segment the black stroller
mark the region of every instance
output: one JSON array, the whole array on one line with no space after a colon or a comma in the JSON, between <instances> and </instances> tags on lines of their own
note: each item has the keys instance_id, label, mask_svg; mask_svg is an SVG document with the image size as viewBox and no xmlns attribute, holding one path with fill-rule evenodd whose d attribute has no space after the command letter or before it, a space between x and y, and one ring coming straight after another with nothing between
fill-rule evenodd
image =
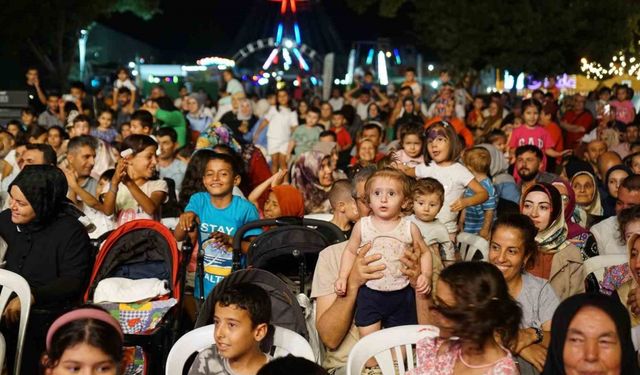
<instances>
[{"instance_id":1,"label":"black stroller","mask_svg":"<svg viewBox=\"0 0 640 375\"><path fill-rule=\"evenodd\" d=\"M264 269L279 276L290 285L291 290L299 289L299 293L307 293L311 279L320 251L330 245L344 241L345 237L338 227L327 221L294 217L284 217L276 219L259 220L244 225L236 231L233 243L233 271L243 268L241 262L241 242L245 233L252 229L266 227L273 227L257 237L251 244L246 258L246 267Z\"/></svg>"}]
</instances>

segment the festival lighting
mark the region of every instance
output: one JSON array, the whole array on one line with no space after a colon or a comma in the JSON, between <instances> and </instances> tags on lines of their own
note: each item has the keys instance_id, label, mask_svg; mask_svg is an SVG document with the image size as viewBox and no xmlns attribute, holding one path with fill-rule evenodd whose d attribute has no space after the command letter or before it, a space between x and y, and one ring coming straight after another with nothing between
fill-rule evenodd
<instances>
[{"instance_id":1,"label":"festival lighting","mask_svg":"<svg viewBox=\"0 0 640 375\"><path fill-rule=\"evenodd\" d=\"M197 65L209 66L212 65L224 65L227 67L231 67L235 66L235 64L234 60L229 59L220 57L206 57L198 60L196 62Z\"/></svg>"},{"instance_id":2,"label":"festival lighting","mask_svg":"<svg viewBox=\"0 0 640 375\"><path fill-rule=\"evenodd\" d=\"M301 44L301 37L299 27L297 21L294 25L294 29L295 39L297 44Z\"/></svg>"},{"instance_id":3,"label":"festival lighting","mask_svg":"<svg viewBox=\"0 0 640 375\"><path fill-rule=\"evenodd\" d=\"M611 57L611 60L606 68L598 62L590 61L585 57L581 58L581 71L589 78L596 78L601 80L606 77L629 75L635 77L636 79L640 79L640 63L635 56L627 56L625 52L621 50L616 54Z\"/></svg>"},{"instance_id":4,"label":"festival lighting","mask_svg":"<svg viewBox=\"0 0 640 375\"><path fill-rule=\"evenodd\" d=\"M427 67L428 71L430 71L430 72L434 70L434 68L435 68L433 64L429 64Z\"/></svg>"},{"instance_id":5,"label":"festival lighting","mask_svg":"<svg viewBox=\"0 0 640 375\"><path fill-rule=\"evenodd\" d=\"M263 65L263 69L265 70L269 68L269 67L273 62L278 53L279 49L278 48L274 48L271 53Z\"/></svg>"},{"instance_id":6,"label":"festival lighting","mask_svg":"<svg viewBox=\"0 0 640 375\"><path fill-rule=\"evenodd\" d=\"M393 52L395 57L396 64L399 65L402 63L401 60L399 52L397 48L394 48Z\"/></svg>"},{"instance_id":7,"label":"festival lighting","mask_svg":"<svg viewBox=\"0 0 640 375\"><path fill-rule=\"evenodd\" d=\"M378 60L377 58L378 66L378 73L379 81L381 85L388 85L389 82L387 73L386 60L384 52L380 51L378 53Z\"/></svg>"},{"instance_id":8,"label":"festival lighting","mask_svg":"<svg viewBox=\"0 0 640 375\"><path fill-rule=\"evenodd\" d=\"M347 84L351 84L353 81L354 72L355 68L355 63L356 53L355 49L351 49L349 54L348 61L348 66L347 73L345 77L345 82L346 80Z\"/></svg>"},{"instance_id":9,"label":"festival lighting","mask_svg":"<svg viewBox=\"0 0 640 375\"><path fill-rule=\"evenodd\" d=\"M367 65L371 65L373 62L374 53L374 49L372 48L370 49L369 49L367 57L365 63Z\"/></svg>"},{"instance_id":10,"label":"festival lighting","mask_svg":"<svg viewBox=\"0 0 640 375\"><path fill-rule=\"evenodd\" d=\"M276 45L279 45L282 39L283 31L283 24L281 23L280 22L277 28L276 41L275 40Z\"/></svg>"},{"instance_id":11,"label":"festival lighting","mask_svg":"<svg viewBox=\"0 0 640 375\"><path fill-rule=\"evenodd\" d=\"M300 66L303 70L308 71L309 69L309 67L299 50L297 48L293 48L293 52L297 59L298 59Z\"/></svg>"},{"instance_id":12,"label":"festival lighting","mask_svg":"<svg viewBox=\"0 0 640 375\"><path fill-rule=\"evenodd\" d=\"M288 49L286 48L282 50L282 54L285 62L286 64L291 65L292 64L292 60Z\"/></svg>"}]
</instances>

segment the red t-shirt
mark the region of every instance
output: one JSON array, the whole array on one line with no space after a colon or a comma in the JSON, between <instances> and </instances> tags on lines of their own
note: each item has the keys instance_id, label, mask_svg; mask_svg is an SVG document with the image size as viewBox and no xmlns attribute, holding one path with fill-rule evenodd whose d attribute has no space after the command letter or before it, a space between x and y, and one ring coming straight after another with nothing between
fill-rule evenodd
<instances>
[{"instance_id":1,"label":"red t-shirt","mask_svg":"<svg viewBox=\"0 0 640 375\"><path fill-rule=\"evenodd\" d=\"M337 142L341 150L344 150L352 145L352 141L351 137L349 133L344 127L338 128L332 127L330 130L334 132L336 134Z\"/></svg>"},{"instance_id":2,"label":"red t-shirt","mask_svg":"<svg viewBox=\"0 0 640 375\"><path fill-rule=\"evenodd\" d=\"M574 150L578 145L580 140L583 136L591 131L593 124L594 119L590 112L584 111L578 114L573 111L567 111L561 120L570 124L579 126L585 129L585 133L577 133L573 132L565 131L565 149L569 149Z\"/></svg>"}]
</instances>

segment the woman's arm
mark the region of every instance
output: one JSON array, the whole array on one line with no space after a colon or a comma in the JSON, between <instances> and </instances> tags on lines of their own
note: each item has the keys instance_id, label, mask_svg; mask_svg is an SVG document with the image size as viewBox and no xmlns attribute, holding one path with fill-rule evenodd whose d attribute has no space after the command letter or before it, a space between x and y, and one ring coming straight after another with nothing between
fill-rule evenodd
<instances>
[{"instance_id":1,"label":"woman's arm","mask_svg":"<svg viewBox=\"0 0 640 375\"><path fill-rule=\"evenodd\" d=\"M252 190L247 199L258 209L260 209L258 200L264 193L269 187L273 187L282 184L284 177L288 171L281 169L275 174L270 177L261 183L255 188Z\"/></svg>"}]
</instances>

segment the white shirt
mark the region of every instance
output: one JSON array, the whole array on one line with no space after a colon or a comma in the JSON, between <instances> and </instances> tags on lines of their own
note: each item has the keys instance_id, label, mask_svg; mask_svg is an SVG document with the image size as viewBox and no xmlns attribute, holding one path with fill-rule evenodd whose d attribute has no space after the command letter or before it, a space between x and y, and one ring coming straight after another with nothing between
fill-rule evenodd
<instances>
[{"instance_id":1,"label":"white shirt","mask_svg":"<svg viewBox=\"0 0 640 375\"><path fill-rule=\"evenodd\" d=\"M612 216L592 226L590 230L596 240L598 251L600 255L612 255L627 254L626 244L620 244L620 234L617 216Z\"/></svg>"}]
</instances>

